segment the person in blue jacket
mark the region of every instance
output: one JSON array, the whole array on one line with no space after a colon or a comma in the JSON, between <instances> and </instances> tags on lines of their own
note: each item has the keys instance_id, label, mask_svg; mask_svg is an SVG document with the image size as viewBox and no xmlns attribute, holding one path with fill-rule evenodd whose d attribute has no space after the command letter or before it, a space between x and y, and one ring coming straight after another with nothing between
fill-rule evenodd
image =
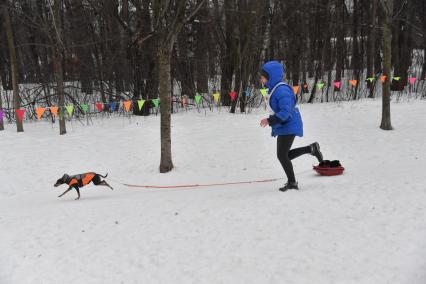
<instances>
[{"instance_id":1,"label":"person in blue jacket","mask_svg":"<svg viewBox=\"0 0 426 284\"><path fill-rule=\"evenodd\" d=\"M295 136L303 137L303 124L301 116L296 104L296 98L292 87L283 82L284 74L284 69L282 64L276 61L269 61L262 66L260 77L261 84L269 89L269 105L273 113L267 118L261 120L260 124L263 128L268 125L272 127L272 136L277 138L277 156L287 176L288 182L279 190L284 192L290 189L299 189L295 176L291 160L305 154L310 154L315 156L321 163L323 159L319 144L316 142L309 145L309 146L291 149Z\"/></svg>"}]
</instances>

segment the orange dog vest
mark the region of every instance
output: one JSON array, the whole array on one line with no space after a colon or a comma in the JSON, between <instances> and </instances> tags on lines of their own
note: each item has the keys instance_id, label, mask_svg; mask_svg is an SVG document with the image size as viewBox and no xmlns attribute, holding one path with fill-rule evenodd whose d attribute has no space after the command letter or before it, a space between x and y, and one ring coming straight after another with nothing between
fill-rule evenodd
<instances>
[{"instance_id":1,"label":"orange dog vest","mask_svg":"<svg viewBox=\"0 0 426 284\"><path fill-rule=\"evenodd\" d=\"M75 175L77 176L72 176L70 182L67 184L70 186L77 185L80 187L82 187L86 185L91 182L95 175L94 173L84 173L86 174Z\"/></svg>"}]
</instances>

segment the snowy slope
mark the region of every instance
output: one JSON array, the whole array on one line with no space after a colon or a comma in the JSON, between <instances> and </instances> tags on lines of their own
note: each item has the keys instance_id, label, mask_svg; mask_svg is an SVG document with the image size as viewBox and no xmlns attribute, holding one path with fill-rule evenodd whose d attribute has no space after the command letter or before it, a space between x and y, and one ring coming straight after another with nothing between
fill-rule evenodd
<instances>
[{"instance_id":1,"label":"snowy slope","mask_svg":"<svg viewBox=\"0 0 426 284\"><path fill-rule=\"evenodd\" d=\"M392 120L395 131L386 132L379 129L381 109L380 101L359 101L351 103L300 105L305 127L305 137L296 139L296 147L318 140L326 159L340 159L347 170L342 177L319 177L311 169L314 158L306 155L295 161L294 165L301 191L282 193L277 190L284 182L191 189L138 189L125 187L116 182L159 185L237 181L280 177L284 175L275 156L275 140L270 137L269 130L258 127L259 120L266 114L232 115L224 111L211 113L185 112L173 116L173 157L176 168L169 174L159 174L159 117L97 119L92 126L83 126L76 122L68 125L69 134L59 137L57 127L45 122L25 124L25 133L15 133L13 125L6 125L7 130L0 134L0 283L322 283L426 283L426 103L417 101L392 104ZM53 184L63 173L76 174L86 171L109 172L115 191L91 185L82 189L82 199L75 201L76 193L71 192L61 198L57 198L67 187L53 188Z\"/></svg>"}]
</instances>

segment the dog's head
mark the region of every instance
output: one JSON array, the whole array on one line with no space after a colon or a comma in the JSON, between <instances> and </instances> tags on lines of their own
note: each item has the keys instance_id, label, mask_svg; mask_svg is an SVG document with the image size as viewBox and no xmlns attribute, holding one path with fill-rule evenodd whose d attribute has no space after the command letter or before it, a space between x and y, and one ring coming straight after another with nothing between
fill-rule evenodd
<instances>
[{"instance_id":1,"label":"dog's head","mask_svg":"<svg viewBox=\"0 0 426 284\"><path fill-rule=\"evenodd\" d=\"M59 179L58 179L54 185L54 187L57 187L65 183L66 183L67 179L68 179L69 175L65 174Z\"/></svg>"}]
</instances>

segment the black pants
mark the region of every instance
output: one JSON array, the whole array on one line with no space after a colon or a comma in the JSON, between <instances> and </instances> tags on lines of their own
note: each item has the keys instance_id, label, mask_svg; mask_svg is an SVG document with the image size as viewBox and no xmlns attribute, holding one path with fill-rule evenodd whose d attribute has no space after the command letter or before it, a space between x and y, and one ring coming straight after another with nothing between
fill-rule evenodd
<instances>
[{"instance_id":1,"label":"black pants","mask_svg":"<svg viewBox=\"0 0 426 284\"><path fill-rule=\"evenodd\" d=\"M295 135L284 135L282 136L278 136L277 141L277 156L287 176L289 182L294 182L296 181L294 173L293 166L291 160L292 160L302 155L311 153L311 147L309 146L292 149L290 150L291 147L295 138Z\"/></svg>"}]
</instances>

